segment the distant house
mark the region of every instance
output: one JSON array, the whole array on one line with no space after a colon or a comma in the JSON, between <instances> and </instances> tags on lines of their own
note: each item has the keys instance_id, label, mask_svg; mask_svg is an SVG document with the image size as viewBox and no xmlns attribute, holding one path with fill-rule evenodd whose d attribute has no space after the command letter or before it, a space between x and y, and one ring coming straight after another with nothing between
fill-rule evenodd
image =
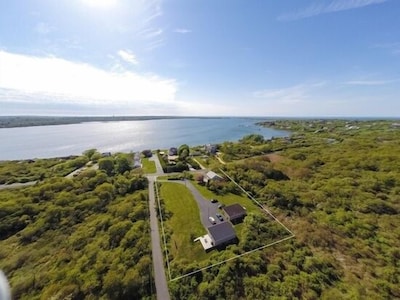
<instances>
[{"instance_id":1,"label":"distant house","mask_svg":"<svg viewBox=\"0 0 400 300\"><path fill-rule=\"evenodd\" d=\"M223 181L224 179L223 177L212 171L207 172L204 176L203 180L206 184L207 183L210 181Z\"/></svg>"},{"instance_id":2,"label":"distant house","mask_svg":"<svg viewBox=\"0 0 400 300\"><path fill-rule=\"evenodd\" d=\"M100 154L102 155L100 156L105 157L111 157L111 152L104 152Z\"/></svg>"},{"instance_id":3,"label":"distant house","mask_svg":"<svg viewBox=\"0 0 400 300\"><path fill-rule=\"evenodd\" d=\"M179 160L179 156L177 155L168 155L168 163L171 164L177 164L175 163Z\"/></svg>"},{"instance_id":4,"label":"distant house","mask_svg":"<svg viewBox=\"0 0 400 300\"><path fill-rule=\"evenodd\" d=\"M143 149L142 154L147 158L152 157L152 151L148 149L144 150Z\"/></svg>"},{"instance_id":5,"label":"distant house","mask_svg":"<svg viewBox=\"0 0 400 300\"><path fill-rule=\"evenodd\" d=\"M231 205L222 207L228 217L229 221L233 223L231 224L236 224L242 222L244 218L247 214L246 210L239 204L233 204Z\"/></svg>"},{"instance_id":6,"label":"distant house","mask_svg":"<svg viewBox=\"0 0 400 300\"><path fill-rule=\"evenodd\" d=\"M217 145L213 144L209 144L205 145L205 151L209 154L216 154L217 150Z\"/></svg>"},{"instance_id":7,"label":"distant house","mask_svg":"<svg viewBox=\"0 0 400 300\"><path fill-rule=\"evenodd\" d=\"M168 155L170 156L174 156L178 155L178 149L175 147L171 147L169 150Z\"/></svg>"},{"instance_id":8,"label":"distant house","mask_svg":"<svg viewBox=\"0 0 400 300\"><path fill-rule=\"evenodd\" d=\"M207 228L207 230L211 239L211 244L215 247L216 247L233 242L237 239L235 231L233 227L229 222L225 221L226 222L223 222Z\"/></svg>"}]
</instances>

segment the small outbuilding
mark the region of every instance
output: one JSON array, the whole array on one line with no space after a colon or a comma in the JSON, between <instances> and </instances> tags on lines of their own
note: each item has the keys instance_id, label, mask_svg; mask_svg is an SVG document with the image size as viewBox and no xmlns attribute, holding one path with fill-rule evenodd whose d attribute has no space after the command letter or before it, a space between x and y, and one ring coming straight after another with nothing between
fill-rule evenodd
<instances>
[{"instance_id":1,"label":"small outbuilding","mask_svg":"<svg viewBox=\"0 0 400 300\"><path fill-rule=\"evenodd\" d=\"M228 206L225 206L222 208L225 212L230 222L231 222L234 224L236 224L242 222L244 218L247 214L246 209L241 206L241 205L236 203Z\"/></svg>"},{"instance_id":2,"label":"small outbuilding","mask_svg":"<svg viewBox=\"0 0 400 300\"><path fill-rule=\"evenodd\" d=\"M217 145L213 144L209 144L205 145L205 151L209 154L215 155L217 151Z\"/></svg>"},{"instance_id":3,"label":"small outbuilding","mask_svg":"<svg viewBox=\"0 0 400 300\"><path fill-rule=\"evenodd\" d=\"M210 181L222 181L225 179L216 173L212 171L210 171L208 172L204 175L203 181L206 183L208 183Z\"/></svg>"}]
</instances>

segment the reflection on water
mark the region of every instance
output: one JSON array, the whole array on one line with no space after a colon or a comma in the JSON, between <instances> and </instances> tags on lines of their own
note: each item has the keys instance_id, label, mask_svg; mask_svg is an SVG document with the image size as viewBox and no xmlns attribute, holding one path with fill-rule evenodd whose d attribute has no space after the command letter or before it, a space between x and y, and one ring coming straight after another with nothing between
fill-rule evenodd
<instances>
[{"instance_id":1,"label":"reflection on water","mask_svg":"<svg viewBox=\"0 0 400 300\"><path fill-rule=\"evenodd\" d=\"M108 151L115 152L120 152L140 151L144 149L163 149L183 144L187 144L191 146L237 140L248 134L254 133L261 134L266 138L282 136L288 136L287 132L259 127L253 124L262 119L236 118L220 118L216 119L178 119L108 122L96 122L65 125L16 128L6 128L0 129L0 160L67 156L73 154L79 154L90 148L95 148L102 152Z\"/></svg>"}]
</instances>

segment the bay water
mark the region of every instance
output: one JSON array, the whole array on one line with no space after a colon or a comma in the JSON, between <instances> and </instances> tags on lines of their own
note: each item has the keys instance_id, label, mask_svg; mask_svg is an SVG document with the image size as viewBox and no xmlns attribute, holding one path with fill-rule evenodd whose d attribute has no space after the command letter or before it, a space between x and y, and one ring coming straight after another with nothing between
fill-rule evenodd
<instances>
[{"instance_id":1,"label":"bay water","mask_svg":"<svg viewBox=\"0 0 400 300\"><path fill-rule=\"evenodd\" d=\"M11 160L41 158L60 157L80 154L87 149L94 148L101 152L122 152L141 151L145 149L167 149L171 147L178 147L183 144L191 146L219 143L226 141L236 141L248 134L260 134L267 138L288 136L290 132L260 127L254 123L267 120L258 118L186 118L184 119L170 119L110 122L90 122L77 124L7 128L0 128L0 160Z\"/></svg>"}]
</instances>

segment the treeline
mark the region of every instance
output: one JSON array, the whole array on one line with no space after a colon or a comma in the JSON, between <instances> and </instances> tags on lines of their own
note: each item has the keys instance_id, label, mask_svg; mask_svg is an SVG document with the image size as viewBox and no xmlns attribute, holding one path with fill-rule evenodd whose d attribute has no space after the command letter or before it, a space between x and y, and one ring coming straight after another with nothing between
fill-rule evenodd
<instances>
[{"instance_id":1,"label":"treeline","mask_svg":"<svg viewBox=\"0 0 400 300\"><path fill-rule=\"evenodd\" d=\"M105 171L87 170L72 179L56 177L47 180L28 188L0 191L0 267L9 279L14 299L154 299L155 291L152 270L148 201L147 196L147 179L128 171L110 176Z\"/></svg>"}]
</instances>

